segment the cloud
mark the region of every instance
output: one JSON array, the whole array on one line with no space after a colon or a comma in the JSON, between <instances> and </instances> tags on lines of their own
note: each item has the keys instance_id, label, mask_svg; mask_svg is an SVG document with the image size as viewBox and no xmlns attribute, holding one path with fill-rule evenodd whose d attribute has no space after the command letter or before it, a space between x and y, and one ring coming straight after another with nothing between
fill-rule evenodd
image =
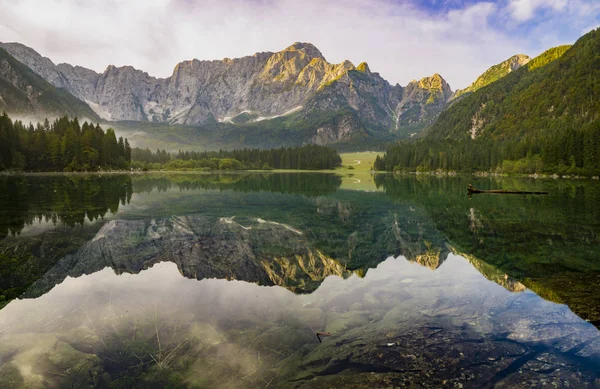
<instances>
[{"instance_id":1,"label":"cloud","mask_svg":"<svg viewBox=\"0 0 600 389\"><path fill-rule=\"evenodd\" d=\"M509 8L513 18L520 22L523 22L529 20L534 17L535 13L538 9L551 9L555 11L562 11L568 6L568 0L511 0L509 4Z\"/></svg>"},{"instance_id":2,"label":"cloud","mask_svg":"<svg viewBox=\"0 0 600 389\"><path fill-rule=\"evenodd\" d=\"M167 77L179 61L195 58L208 60L239 57L259 51L278 51L297 41L313 42L331 63L348 59L356 64L365 61L390 82L404 85L411 80L437 73L442 74L454 88L466 86L488 67L517 53L536 51L542 36L556 36L557 32L545 25L537 30L530 25L540 10L556 12L572 11L572 0L566 5L567 0L504 0L500 3L477 1L467 5L456 1L430 1L426 7L421 2L381 0L368 1L360 0L203 0L88 0L0 0L0 41L17 41L32 47L55 62L65 62L103 71L108 64L134 66L154 76ZM541 36L513 33L527 27ZM596 20L587 14L582 22L593 25Z\"/></svg>"}]
</instances>

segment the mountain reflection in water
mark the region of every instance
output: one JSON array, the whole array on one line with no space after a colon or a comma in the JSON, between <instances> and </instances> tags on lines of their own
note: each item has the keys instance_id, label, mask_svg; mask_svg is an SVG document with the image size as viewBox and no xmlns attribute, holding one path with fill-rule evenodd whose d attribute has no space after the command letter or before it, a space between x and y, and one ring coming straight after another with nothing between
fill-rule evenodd
<instances>
[{"instance_id":1,"label":"mountain reflection in water","mask_svg":"<svg viewBox=\"0 0 600 389\"><path fill-rule=\"evenodd\" d=\"M137 274L116 274L108 268L89 275L68 279L40 298L14 301L0 312L2 355L1 377L27 385L45 382L51 387L64 387L73 383L82 386L144 382L154 388L172 381L184 386L230 387L235 381L236 386L258 387L270 382L275 387L318 387L329 385L340 387L354 383L373 387L425 381L429 387L454 387L458 382L470 388L498 384L508 387L545 381L549 384L568 382L575 387L592 387L600 366L600 339L596 328L580 319L565 306L546 302L531 292L512 293L484 278L462 258L451 254L436 272L400 258L390 258L361 278L352 275L346 280L336 277L327 278L312 294L296 295L281 287L263 287L252 283L211 279L199 281L182 278L175 264L165 261ZM320 329L334 334L319 345L314 333Z\"/></svg>"},{"instance_id":2,"label":"mountain reflection in water","mask_svg":"<svg viewBox=\"0 0 600 389\"><path fill-rule=\"evenodd\" d=\"M524 197L467 199L462 179L375 177L384 194L339 190L340 177L315 174L104 177L25 177L2 200L5 206L20 198L19 206L0 210L8 236L0 240L0 303L9 304L0 310L0 387L152 387L415 387L565 387L597 387L600 383L600 343L597 289L600 263L594 248L599 238L597 188L583 184L555 188L547 198L539 200ZM320 345L315 331L332 332ZM482 188L496 184L495 180L473 183Z\"/></svg>"}]
</instances>

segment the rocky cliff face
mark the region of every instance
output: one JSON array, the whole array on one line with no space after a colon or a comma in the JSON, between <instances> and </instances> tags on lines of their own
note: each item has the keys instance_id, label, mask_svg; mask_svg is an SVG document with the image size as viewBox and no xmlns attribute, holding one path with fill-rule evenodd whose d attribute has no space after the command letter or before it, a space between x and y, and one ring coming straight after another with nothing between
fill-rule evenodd
<instances>
[{"instance_id":1,"label":"rocky cliff face","mask_svg":"<svg viewBox=\"0 0 600 389\"><path fill-rule=\"evenodd\" d=\"M406 128L417 129L424 127L444 108L451 94L450 87L438 74L416 81L403 88L399 85L391 85L377 73L371 71L365 62L355 67L349 60L338 64L328 63L319 50L311 44L298 42L279 52L258 53L244 58L207 61L192 60L179 63L170 78L158 79L129 66L117 68L110 65L102 74L80 67L61 63L57 66L31 49L16 43L4 43L0 45L36 73L55 86L64 88L90 105L98 115L107 120L125 120L188 124L193 125L216 122L229 122L234 123L255 122L293 114L343 116L353 113L359 121L358 129L354 120L352 126L344 125L326 126L315 134L316 142L346 140L352 136L346 130L351 127L353 134L362 128L379 131L402 131Z\"/></svg>"},{"instance_id":2,"label":"rocky cliff face","mask_svg":"<svg viewBox=\"0 0 600 389\"><path fill-rule=\"evenodd\" d=\"M340 142L347 141L351 139L356 139L367 135L362 130L362 125L357 115L350 113L339 115L328 121L317 128L315 133L311 139L311 143L321 145L325 145Z\"/></svg>"},{"instance_id":3,"label":"rocky cliff face","mask_svg":"<svg viewBox=\"0 0 600 389\"><path fill-rule=\"evenodd\" d=\"M404 129L410 131L410 136L415 135L415 132L433 123L437 116L446 106L452 95L451 89L447 82L437 73L431 77L427 77L417 81L413 81L404 88L404 92L402 98L395 111L396 121L396 130Z\"/></svg>"},{"instance_id":4,"label":"rocky cliff face","mask_svg":"<svg viewBox=\"0 0 600 389\"><path fill-rule=\"evenodd\" d=\"M321 84L317 92L305 103L308 113L317 112L333 112L344 109L350 112L356 112L361 120L371 129L380 130L394 130L394 111L402 96L402 88L398 85L392 86L377 73L372 73L366 63L362 63L356 68L348 62L342 71L336 77Z\"/></svg>"},{"instance_id":5,"label":"rocky cliff face","mask_svg":"<svg viewBox=\"0 0 600 389\"><path fill-rule=\"evenodd\" d=\"M19 43L1 43L0 47L4 48L7 52L44 79L56 87L67 89L68 83L67 79L62 75L60 71L50 59L46 57L43 57L34 50L33 49Z\"/></svg>"}]
</instances>

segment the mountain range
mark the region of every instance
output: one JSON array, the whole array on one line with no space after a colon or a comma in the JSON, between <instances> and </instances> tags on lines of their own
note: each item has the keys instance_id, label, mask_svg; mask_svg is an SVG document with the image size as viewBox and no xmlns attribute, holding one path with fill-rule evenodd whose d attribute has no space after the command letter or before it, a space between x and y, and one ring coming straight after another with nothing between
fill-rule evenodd
<instances>
[{"instance_id":1,"label":"mountain range","mask_svg":"<svg viewBox=\"0 0 600 389\"><path fill-rule=\"evenodd\" d=\"M195 60L179 62L169 78L156 78L130 66L118 67L111 65L101 74L89 69L68 64L55 64L32 49L19 43L0 43L0 82L3 86L0 107L10 113L47 115L56 114L76 115L96 121L112 122L139 143L147 145L149 137L162 144L180 145L201 144L208 148L233 146L272 147L306 143L329 144L342 142L367 143L377 139L386 141L411 137L432 124L443 110L457 97L470 93L527 63L529 56L517 55L491 68L465 90L454 92L440 74L411 81L407 86L391 85L364 62L356 66L349 61L331 65L313 44L297 42L279 52L264 52L241 58L210 61ZM41 85L58 97L40 101L36 86Z\"/></svg>"}]
</instances>

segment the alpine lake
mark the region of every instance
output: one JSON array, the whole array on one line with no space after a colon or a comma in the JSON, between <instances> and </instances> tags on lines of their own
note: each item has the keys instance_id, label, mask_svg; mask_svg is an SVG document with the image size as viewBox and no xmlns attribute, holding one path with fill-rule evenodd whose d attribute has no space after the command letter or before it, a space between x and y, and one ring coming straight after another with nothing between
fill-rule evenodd
<instances>
[{"instance_id":1,"label":"alpine lake","mask_svg":"<svg viewBox=\"0 0 600 389\"><path fill-rule=\"evenodd\" d=\"M573 388L600 388L600 183L590 180L492 178L378 174L274 173L232 174L154 173L142 174L75 174L0 176L0 388ZM549 195L466 194L468 183L482 189L544 190Z\"/></svg>"}]
</instances>

